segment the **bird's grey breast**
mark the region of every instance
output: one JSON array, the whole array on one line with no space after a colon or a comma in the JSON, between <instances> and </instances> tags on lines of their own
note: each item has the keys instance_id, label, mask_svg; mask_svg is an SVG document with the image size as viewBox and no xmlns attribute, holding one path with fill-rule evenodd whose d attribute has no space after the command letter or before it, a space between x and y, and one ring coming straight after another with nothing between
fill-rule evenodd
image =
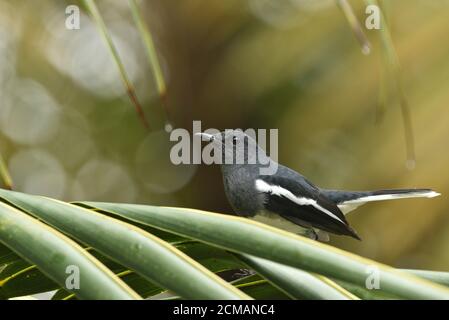
<instances>
[{"instance_id":1,"label":"bird's grey breast","mask_svg":"<svg viewBox=\"0 0 449 320\"><path fill-rule=\"evenodd\" d=\"M243 216L253 216L263 208L264 199L264 195L257 191L255 187L255 182L257 175L252 170L248 170L248 168L241 167L234 170L227 171L223 176L224 188L228 200L236 214Z\"/></svg>"}]
</instances>

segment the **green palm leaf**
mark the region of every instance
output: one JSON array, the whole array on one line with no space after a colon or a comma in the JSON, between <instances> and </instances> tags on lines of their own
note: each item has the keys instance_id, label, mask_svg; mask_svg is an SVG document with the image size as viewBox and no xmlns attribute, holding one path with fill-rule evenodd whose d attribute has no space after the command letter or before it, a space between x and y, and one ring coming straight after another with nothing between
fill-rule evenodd
<instances>
[{"instance_id":1,"label":"green palm leaf","mask_svg":"<svg viewBox=\"0 0 449 320\"><path fill-rule=\"evenodd\" d=\"M449 290L444 287L394 269L387 266L302 237L242 218L190 209L124 204L86 202L82 204L110 212L140 223L144 223L160 229L196 239L230 250L268 259L276 262L364 286L367 278L366 271L373 267L378 271L378 275L381 280L382 290L404 298L417 299L449 299Z\"/></svg>"},{"instance_id":2,"label":"green palm leaf","mask_svg":"<svg viewBox=\"0 0 449 320\"><path fill-rule=\"evenodd\" d=\"M238 255L238 257L250 267L258 272L293 299L317 299L340 300L347 300L358 299L357 297L339 286L328 279L324 279L319 276L294 268L263 259L247 255Z\"/></svg>"},{"instance_id":3,"label":"green palm leaf","mask_svg":"<svg viewBox=\"0 0 449 320\"><path fill-rule=\"evenodd\" d=\"M74 242L65 236L35 219L7 205L0 203L0 241L30 262L37 265L47 276L61 286L65 286L68 275L66 271L68 266L75 266L79 268L80 282L79 289L75 288L70 290L82 298L89 299L139 299L139 296L135 293L123 282L93 257ZM0 288L8 280L4 279L0 284Z\"/></svg>"},{"instance_id":4,"label":"green palm leaf","mask_svg":"<svg viewBox=\"0 0 449 320\"><path fill-rule=\"evenodd\" d=\"M0 194L3 198L76 239L95 248L102 253L165 288L172 290L185 298L214 299L249 299L250 297L244 294L212 273L192 259L164 241L132 225L83 208L55 200L13 192L7 192L1 191Z\"/></svg>"},{"instance_id":5,"label":"green palm leaf","mask_svg":"<svg viewBox=\"0 0 449 320\"><path fill-rule=\"evenodd\" d=\"M0 189L0 265L0 300L52 290L58 290L52 299L135 299L142 297L158 298L160 293L164 293L165 299L197 298L244 299L359 299L400 299L404 298L423 299L447 299L449 289L438 284L448 285L449 273L418 270L400 271L311 240L242 218L190 209L147 206L141 205L85 202L74 205L55 200ZM69 262L81 268L81 290L67 290L65 268ZM367 267L378 268L381 288L377 290L367 290L365 284ZM228 283L217 275L231 273L246 267L259 273Z\"/></svg>"}]
</instances>

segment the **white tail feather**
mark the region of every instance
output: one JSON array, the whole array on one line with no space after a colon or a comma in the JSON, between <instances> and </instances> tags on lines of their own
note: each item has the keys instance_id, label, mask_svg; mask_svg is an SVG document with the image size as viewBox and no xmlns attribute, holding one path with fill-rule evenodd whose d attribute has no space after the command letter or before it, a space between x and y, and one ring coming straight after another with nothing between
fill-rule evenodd
<instances>
[{"instance_id":1,"label":"white tail feather","mask_svg":"<svg viewBox=\"0 0 449 320\"><path fill-rule=\"evenodd\" d=\"M338 204L338 206L343 213L345 214L368 202L378 201L399 199L412 198L418 198L423 197L428 198L432 198L440 195L441 194L434 191L427 191L425 192L416 192L393 194L373 195L369 196L361 197L357 199L349 200Z\"/></svg>"}]
</instances>

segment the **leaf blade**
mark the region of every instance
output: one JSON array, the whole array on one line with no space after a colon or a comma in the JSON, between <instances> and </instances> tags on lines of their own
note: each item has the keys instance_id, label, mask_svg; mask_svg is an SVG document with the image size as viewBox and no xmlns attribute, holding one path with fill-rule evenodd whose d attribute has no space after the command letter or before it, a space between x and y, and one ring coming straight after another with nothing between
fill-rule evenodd
<instances>
[{"instance_id":1,"label":"leaf blade","mask_svg":"<svg viewBox=\"0 0 449 320\"><path fill-rule=\"evenodd\" d=\"M383 290L405 298L416 299L449 299L449 290L444 287L402 272L390 267L327 245L323 244L259 223L243 218L191 209L124 204L103 203L95 202L83 202L83 204L104 210L141 223L146 223L154 227L192 238L236 252L244 253L267 259L304 270L343 280L364 286L367 277L366 270L371 267L376 268L382 281Z\"/></svg>"},{"instance_id":2,"label":"leaf blade","mask_svg":"<svg viewBox=\"0 0 449 320\"><path fill-rule=\"evenodd\" d=\"M77 266L80 271L80 288L70 290L80 297L88 299L139 299L140 297L97 260L68 238L35 219L3 203L0 203L0 241L30 262L37 265L46 275L60 285L65 287L65 282L68 275L66 271L67 266L72 265Z\"/></svg>"},{"instance_id":3,"label":"leaf blade","mask_svg":"<svg viewBox=\"0 0 449 320\"><path fill-rule=\"evenodd\" d=\"M319 277L307 272L267 260L244 254L239 254L237 257L281 290L294 299L329 300L358 300L358 298L341 288L337 289L335 285L331 286Z\"/></svg>"},{"instance_id":4,"label":"leaf blade","mask_svg":"<svg viewBox=\"0 0 449 320\"><path fill-rule=\"evenodd\" d=\"M150 280L163 287L171 290L185 298L198 299L251 299L249 297L202 266L177 249L160 239L132 225L93 211L52 199L36 196L32 196L10 191L0 190L0 197L12 203L65 233L94 248L106 256L135 271Z\"/></svg>"}]
</instances>

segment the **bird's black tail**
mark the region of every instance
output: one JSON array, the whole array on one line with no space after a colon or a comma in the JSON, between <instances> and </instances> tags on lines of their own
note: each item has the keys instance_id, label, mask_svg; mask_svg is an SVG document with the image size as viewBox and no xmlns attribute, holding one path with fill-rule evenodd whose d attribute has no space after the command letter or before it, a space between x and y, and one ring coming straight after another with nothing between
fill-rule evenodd
<instances>
[{"instance_id":1,"label":"bird's black tail","mask_svg":"<svg viewBox=\"0 0 449 320\"><path fill-rule=\"evenodd\" d=\"M348 235L360 241L362 240L357 233L352 227L348 226L348 228L350 232Z\"/></svg>"}]
</instances>

